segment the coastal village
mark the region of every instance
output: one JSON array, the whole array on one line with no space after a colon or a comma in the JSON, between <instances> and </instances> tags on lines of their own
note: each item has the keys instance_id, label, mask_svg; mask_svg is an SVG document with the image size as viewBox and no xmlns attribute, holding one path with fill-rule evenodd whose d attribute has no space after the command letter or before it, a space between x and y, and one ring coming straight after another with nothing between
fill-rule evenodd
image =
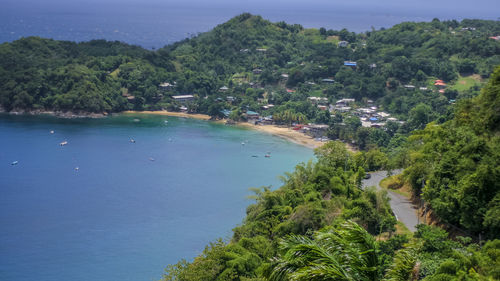
<instances>
[{"instance_id":1,"label":"coastal village","mask_svg":"<svg viewBox=\"0 0 500 281\"><path fill-rule=\"evenodd\" d=\"M255 126L265 126L269 125L286 127L322 142L328 141L327 132L330 126L323 123L306 123L294 122L290 124L284 124L274 121L273 114L274 104L268 103L268 97L281 88L285 90L287 94L294 94L298 89L286 87L286 83L289 78L289 74L281 72L279 84L271 88L264 88L258 81L258 77L263 71L260 67L252 70L250 75L234 75L232 82L237 82L239 86L246 84L249 88L258 90L263 94L257 100L260 108L255 111L244 107L240 108L242 113L239 120ZM405 124L405 121L399 119L377 106L375 101L365 98L358 100L351 98L331 99L321 94L307 97L307 101L321 112L325 111L329 113L332 118L340 114L344 119L354 117L359 119L363 128L384 128L389 121L401 125ZM173 102L178 105L177 109L180 113L191 114L190 106L202 97L195 94L177 94L176 89L176 81L162 83L158 86L162 95L170 96ZM224 120L227 125L237 124L231 117L233 105L238 99L230 87L225 85L219 88L216 101L226 106L221 111L220 119ZM425 93L435 92L443 95L448 85L441 78L426 82L429 86L408 84L399 86L408 91L419 91ZM337 82L331 77L321 79L317 82L307 80L304 84L320 93L324 90L324 86L330 86ZM357 61L345 61L344 66L355 70L357 66ZM349 43L345 41L339 41L338 47L346 47ZM377 69L377 64L369 64L370 69ZM249 52L248 48L239 51L243 53ZM259 49L255 52L266 52L266 49ZM450 99L448 103L454 103L455 99ZM338 126L345 126L342 122ZM204 99L209 98L205 95Z\"/></svg>"},{"instance_id":2,"label":"coastal village","mask_svg":"<svg viewBox=\"0 0 500 281\"><path fill-rule=\"evenodd\" d=\"M483 81L479 75L473 75L455 78L434 76L416 73L413 77L400 78L390 77L385 81L386 86L377 88L378 93L361 92L354 95L351 85L345 82L346 78L338 79L338 74L349 75L360 73L365 76L378 76L388 66L382 64L380 60L353 60L349 52L356 52L367 48L367 40L353 37L352 41L342 39L342 35L325 36L325 44L332 44L339 53L345 54L343 62L339 62L337 74L333 75L313 75L312 79L301 76L308 68L319 73L328 73L325 66L318 61L309 61L299 58L287 62L280 68L266 66L269 56L274 50L266 46L239 49L236 56L253 59L252 67L233 74L224 81L218 81L209 92L185 92L174 79L165 81L158 85L157 100L167 101L167 106L155 109L186 114L195 114L200 112L200 105L204 103L215 104L212 110L206 108L202 111L213 119L222 120L227 124L246 123L257 126L274 126L288 128L322 142L329 140L328 132L333 124L338 127L346 126L345 120L354 118L360 122L360 127L387 130L388 125L400 127L408 121L408 112L392 112L380 99L390 91L400 96L411 96L422 102L422 97L427 100L435 100L442 104L454 104L459 91L481 85ZM459 36L477 33L474 27L458 27L447 31L450 35ZM289 114L286 104L291 100L302 105L291 110L295 117L283 116ZM133 103L135 98L124 92L123 96ZM499 40L500 36L491 36L488 40ZM303 109L307 107L308 113L302 112L299 108Z\"/></svg>"}]
</instances>

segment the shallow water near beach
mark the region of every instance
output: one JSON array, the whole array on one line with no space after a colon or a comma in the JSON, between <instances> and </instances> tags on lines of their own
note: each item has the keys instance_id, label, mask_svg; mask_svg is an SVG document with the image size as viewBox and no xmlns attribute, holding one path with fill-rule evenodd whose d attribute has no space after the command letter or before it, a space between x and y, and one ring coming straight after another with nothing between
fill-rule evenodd
<instances>
[{"instance_id":1,"label":"shallow water near beach","mask_svg":"<svg viewBox=\"0 0 500 281\"><path fill-rule=\"evenodd\" d=\"M220 237L229 239L233 227L240 223L244 217L246 207L253 202L245 197L252 194L247 188L265 185L280 186L278 176L293 169L296 164L314 158L312 150L277 137L246 129L230 127L205 121L161 116L117 116L100 119L60 119L48 116L20 116L0 115L0 280L20 281L25 280L159 280L166 265L184 258L189 260L201 252L207 243ZM59 145L66 140L68 145ZM271 157L263 157L269 152Z\"/></svg>"}]
</instances>

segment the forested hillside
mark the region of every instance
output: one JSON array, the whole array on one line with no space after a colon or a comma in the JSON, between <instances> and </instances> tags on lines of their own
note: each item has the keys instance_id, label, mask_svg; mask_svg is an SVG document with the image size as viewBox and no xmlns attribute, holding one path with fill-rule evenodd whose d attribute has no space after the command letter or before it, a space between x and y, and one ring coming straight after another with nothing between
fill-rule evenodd
<instances>
[{"instance_id":1,"label":"forested hillside","mask_svg":"<svg viewBox=\"0 0 500 281\"><path fill-rule=\"evenodd\" d=\"M167 109L178 110L179 105L170 97L175 94L193 94L198 98L188 107L191 112L218 113L208 107L217 104L217 109L249 109L261 112L263 104L272 103L275 107L264 113L270 115L287 110L303 113L308 120L329 123L317 108L307 103L307 96L326 96L331 102L343 98L355 98L360 104L363 98L373 99L386 110L406 120L407 112L422 102L429 106L430 118L446 117L449 100L476 94L478 87L500 61L500 41L488 38L500 34L500 23L493 21L470 20L422 23L403 23L388 29L355 34L345 30L305 29L301 26L269 22L257 16L242 14L208 32L155 51L150 51L116 42L95 41L80 43L57 41L32 37L0 45L0 104L6 110L48 110L102 112L114 112L129 109ZM419 86L432 86L433 79L440 79L451 85L444 94L418 89ZM158 86L163 82L175 83L175 88L165 94ZM355 61L356 67L344 66L344 61ZM407 83L418 88L411 92L404 88ZM333 79L335 83L323 83L322 79ZM227 102L227 96L236 97L235 101ZM224 93L219 90L223 85L229 88ZM286 88L293 89L293 93L287 92Z\"/></svg>"}]
</instances>

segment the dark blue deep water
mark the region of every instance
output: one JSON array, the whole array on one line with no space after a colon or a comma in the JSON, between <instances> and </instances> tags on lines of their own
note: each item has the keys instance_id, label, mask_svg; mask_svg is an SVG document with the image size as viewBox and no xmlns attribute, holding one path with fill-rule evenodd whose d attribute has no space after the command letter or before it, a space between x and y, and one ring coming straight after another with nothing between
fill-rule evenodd
<instances>
[{"instance_id":1,"label":"dark blue deep water","mask_svg":"<svg viewBox=\"0 0 500 281\"><path fill-rule=\"evenodd\" d=\"M246 129L230 127L205 121L154 116L119 116L101 119L63 119L39 116L16 116L0 115L0 280L18 281L101 280L159 280L167 263L176 263L181 257L189 260L201 252L207 243L221 237L226 239L230 237L232 228L243 221L246 207L253 201L245 198L252 193L247 188L267 185L280 186L278 176L293 169L296 164L314 157L312 150L273 136ZM65 147L58 144L65 140L69 142ZM271 152L272 158L263 157L267 152ZM128 142L133 137L137 143Z\"/></svg>"},{"instance_id":2,"label":"dark blue deep water","mask_svg":"<svg viewBox=\"0 0 500 281\"><path fill-rule=\"evenodd\" d=\"M85 41L96 39L118 40L148 48L159 48L201 32L205 32L239 14L246 12L260 15L272 21L283 21L300 24L307 28L313 27L317 28L322 27L339 30L345 28L357 32L363 32L375 28L388 27L404 21L429 21L434 18L460 20L466 18L499 19L500 2L496 0L461 1L457 0L422 0L416 1L394 0L353 0L349 1L329 0L254 0L250 1L239 0L95 0L2 0L0 4L0 42L12 41L27 36L38 36L62 40Z\"/></svg>"}]
</instances>

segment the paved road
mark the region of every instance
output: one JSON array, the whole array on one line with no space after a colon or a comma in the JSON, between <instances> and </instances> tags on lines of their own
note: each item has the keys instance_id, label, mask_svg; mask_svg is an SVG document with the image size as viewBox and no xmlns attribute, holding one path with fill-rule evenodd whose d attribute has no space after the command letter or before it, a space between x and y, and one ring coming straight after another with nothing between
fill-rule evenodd
<instances>
[{"instance_id":1,"label":"paved road","mask_svg":"<svg viewBox=\"0 0 500 281\"><path fill-rule=\"evenodd\" d=\"M393 192L389 190L388 195L390 198L390 205L397 219L403 223L412 232L416 231L416 227L415 227L418 223L417 212L417 208L407 199L403 196ZM363 180L363 187L374 186L378 189L382 189L379 185L381 180L387 177L387 171L379 171L371 173L371 178ZM392 174L398 174L402 172L402 170L394 170Z\"/></svg>"}]
</instances>

